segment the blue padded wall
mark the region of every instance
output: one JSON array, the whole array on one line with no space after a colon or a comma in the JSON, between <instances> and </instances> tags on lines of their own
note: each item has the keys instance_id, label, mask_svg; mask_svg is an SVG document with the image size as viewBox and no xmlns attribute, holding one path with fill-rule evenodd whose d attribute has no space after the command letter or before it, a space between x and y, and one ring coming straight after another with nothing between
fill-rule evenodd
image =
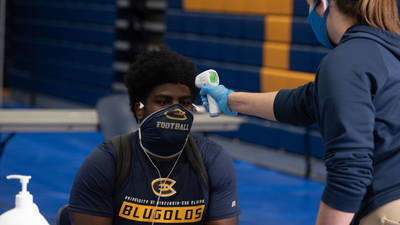
<instances>
[{"instance_id":1,"label":"blue padded wall","mask_svg":"<svg viewBox=\"0 0 400 225\"><path fill-rule=\"evenodd\" d=\"M172 32L165 35L165 41L171 49L190 57L229 63L234 63L242 65L246 65L262 67L263 65L264 54L263 47L264 42L255 40L241 39L223 38L215 36L208 36L191 34L173 33ZM319 63L327 53L327 49L322 47L292 44L290 47L289 56L289 69L298 71L309 72L316 72Z\"/></svg>"},{"instance_id":2,"label":"blue padded wall","mask_svg":"<svg viewBox=\"0 0 400 225\"><path fill-rule=\"evenodd\" d=\"M13 5L13 15L10 28L12 34L8 44L8 59L12 62L8 68L8 82L11 87L47 94L87 104L94 105L99 98L110 93L114 75L112 68L114 60L114 52L116 11L115 0L42 0L34 1L14 0Z\"/></svg>"},{"instance_id":3,"label":"blue padded wall","mask_svg":"<svg viewBox=\"0 0 400 225\"><path fill-rule=\"evenodd\" d=\"M253 15L220 14L200 12L189 12L173 9L169 9L166 13L166 24L168 28L168 32L176 32L189 33L221 37L245 39L258 40L262 40L266 39L265 34L265 16ZM291 24L291 42L297 44L320 45L309 26L307 18L303 17L293 17Z\"/></svg>"}]
</instances>

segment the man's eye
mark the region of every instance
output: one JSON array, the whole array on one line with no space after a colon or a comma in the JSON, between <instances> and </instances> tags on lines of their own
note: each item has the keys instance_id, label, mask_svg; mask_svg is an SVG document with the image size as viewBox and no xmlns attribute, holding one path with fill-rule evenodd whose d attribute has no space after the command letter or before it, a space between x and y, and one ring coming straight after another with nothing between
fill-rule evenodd
<instances>
[{"instance_id":1,"label":"man's eye","mask_svg":"<svg viewBox=\"0 0 400 225\"><path fill-rule=\"evenodd\" d=\"M185 107L191 106L192 105L192 101L181 101L180 104Z\"/></svg>"},{"instance_id":2,"label":"man's eye","mask_svg":"<svg viewBox=\"0 0 400 225\"><path fill-rule=\"evenodd\" d=\"M170 103L170 101L166 100L160 100L156 101L157 104L161 106L169 105Z\"/></svg>"}]
</instances>

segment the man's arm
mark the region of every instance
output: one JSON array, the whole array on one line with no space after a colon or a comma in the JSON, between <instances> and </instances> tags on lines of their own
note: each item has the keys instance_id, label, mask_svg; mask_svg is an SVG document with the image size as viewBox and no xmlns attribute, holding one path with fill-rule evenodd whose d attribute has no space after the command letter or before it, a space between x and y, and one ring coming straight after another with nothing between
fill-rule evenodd
<instances>
[{"instance_id":1,"label":"man's arm","mask_svg":"<svg viewBox=\"0 0 400 225\"><path fill-rule=\"evenodd\" d=\"M320 206L317 220L316 225L349 225L351 222L354 215L354 213L349 213L334 209L322 202L321 202Z\"/></svg>"},{"instance_id":2,"label":"man's arm","mask_svg":"<svg viewBox=\"0 0 400 225\"><path fill-rule=\"evenodd\" d=\"M219 220L209 221L208 221L206 225L237 225L238 223L238 216L233 217Z\"/></svg>"},{"instance_id":3,"label":"man's arm","mask_svg":"<svg viewBox=\"0 0 400 225\"><path fill-rule=\"evenodd\" d=\"M105 217L95 216L87 214L80 213L74 212L70 212L69 215L70 215L71 225L111 225L112 223L112 218L110 217Z\"/></svg>"},{"instance_id":4,"label":"man's arm","mask_svg":"<svg viewBox=\"0 0 400 225\"><path fill-rule=\"evenodd\" d=\"M77 225L91 225L95 224L104 225L111 225L112 223L113 212L112 199L114 185L115 163L115 159L113 155L111 144L107 143L108 144L103 143L90 153L81 166L75 178L70 194L70 199L68 207L72 224Z\"/></svg>"},{"instance_id":5,"label":"man's arm","mask_svg":"<svg viewBox=\"0 0 400 225\"><path fill-rule=\"evenodd\" d=\"M209 141L205 141L198 146L202 148L206 147L204 160L209 173L210 189L208 207L206 217L206 225L238 225L238 216L240 213L240 205L238 196L236 172L232 160L226 151L224 151L221 147L214 143Z\"/></svg>"}]
</instances>

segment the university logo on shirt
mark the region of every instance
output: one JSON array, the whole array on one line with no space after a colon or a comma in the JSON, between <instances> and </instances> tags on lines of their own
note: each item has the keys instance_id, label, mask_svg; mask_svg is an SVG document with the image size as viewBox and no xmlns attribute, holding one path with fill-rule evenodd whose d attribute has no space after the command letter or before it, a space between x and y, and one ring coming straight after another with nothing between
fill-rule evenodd
<instances>
[{"instance_id":1,"label":"university logo on shirt","mask_svg":"<svg viewBox=\"0 0 400 225\"><path fill-rule=\"evenodd\" d=\"M152 189L155 195L162 197L169 197L175 194L177 192L173 189L173 185L177 182L176 181L169 178L160 178L153 180L151 184Z\"/></svg>"},{"instance_id":2,"label":"university logo on shirt","mask_svg":"<svg viewBox=\"0 0 400 225\"><path fill-rule=\"evenodd\" d=\"M165 112L165 116L170 119L177 120L185 120L187 119L186 112L180 109L172 109L174 110L170 110Z\"/></svg>"},{"instance_id":3,"label":"university logo on shirt","mask_svg":"<svg viewBox=\"0 0 400 225\"><path fill-rule=\"evenodd\" d=\"M202 220L204 214L205 204L204 200L166 201L153 200L148 202L131 202L126 200L123 201L118 215L123 218L134 221L154 223L176 224L189 223L196 223ZM167 197L172 196L178 192L173 187L176 182L175 180L168 178L156 178L151 183L151 187L154 194L160 197Z\"/></svg>"}]
</instances>

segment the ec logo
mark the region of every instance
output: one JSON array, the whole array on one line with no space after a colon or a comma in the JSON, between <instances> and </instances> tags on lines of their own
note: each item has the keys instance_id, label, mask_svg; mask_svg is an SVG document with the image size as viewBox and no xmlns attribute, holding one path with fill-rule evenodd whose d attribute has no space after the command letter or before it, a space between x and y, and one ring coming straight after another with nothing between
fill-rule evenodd
<instances>
[{"instance_id":1,"label":"ec logo","mask_svg":"<svg viewBox=\"0 0 400 225\"><path fill-rule=\"evenodd\" d=\"M186 114L183 110L179 109L173 109L175 110L167 111L165 112L165 116L170 119L177 120L185 120L187 119Z\"/></svg>"},{"instance_id":2,"label":"ec logo","mask_svg":"<svg viewBox=\"0 0 400 225\"><path fill-rule=\"evenodd\" d=\"M159 178L152 181L152 189L155 195L162 197L168 197L173 195L177 192L171 187L177 182L173 180L168 178Z\"/></svg>"}]
</instances>

